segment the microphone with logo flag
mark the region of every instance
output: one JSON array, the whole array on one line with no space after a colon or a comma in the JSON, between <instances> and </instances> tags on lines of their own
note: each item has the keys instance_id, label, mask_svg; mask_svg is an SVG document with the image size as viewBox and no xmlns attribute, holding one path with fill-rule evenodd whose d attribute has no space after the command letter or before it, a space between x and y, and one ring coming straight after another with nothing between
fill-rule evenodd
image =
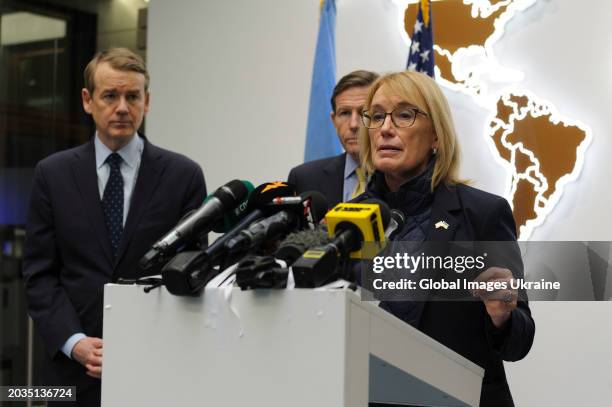
<instances>
[{"instance_id":1,"label":"microphone with logo flag","mask_svg":"<svg viewBox=\"0 0 612 407\"><path fill-rule=\"evenodd\" d=\"M141 269L146 270L166 262L181 246L198 239L203 235L211 231L216 224L228 213L235 209L249 194L249 185L252 191L252 184L247 181L233 180L218 188L199 208L183 218L175 227L154 244L151 248L141 259L139 263Z\"/></svg>"},{"instance_id":2,"label":"microphone with logo flag","mask_svg":"<svg viewBox=\"0 0 612 407\"><path fill-rule=\"evenodd\" d=\"M229 253L226 246L228 242L246 230L252 225L272 213L287 210L287 204L293 208L296 204L295 198L300 202L299 211L307 224L312 217L318 222L317 216L322 217L320 208L312 211L312 201L316 201L320 205L320 199L314 198L308 192L299 197L295 197L295 190L291 185L280 183L265 183L254 190L248 205L250 211L229 231L218 239L204 251L179 253L162 270L163 283L170 292L176 295L197 295L205 285L228 265L236 262L241 258L235 253ZM327 204L324 202L325 209Z\"/></svg>"},{"instance_id":3,"label":"microphone with logo flag","mask_svg":"<svg viewBox=\"0 0 612 407\"><path fill-rule=\"evenodd\" d=\"M226 248L231 259L242 258L248 253L260 247L266 242L279 240L292 231L303 229L307 227L311 228L322 219L327 211L328 206L325 197L317 191L308 191L300 195L299 199L278 199L270 204L267 208L274 208L276 213L252 224L226 243Z\"/></svg>"},{"instance_id":4,"label":"microphone with logo flag","mask_svg":"<svg viewBox=\"0 0 612 407\"><path fill-rule=\"evenodd\" d=\"M277 182L268 182L259 186L251 193L247 203L242 202L233 213L223 219L217 226L221 224L222 228L230 227L226 233L203 251L185 251L178 254L167 263L162 270L162 280L168 291L176 295L195 295L214 275L214 267L221 266L227 254L225 247L226 242L234 237L253 223L263 218L269 214L267 206L276 198L295 196L295 188L287 183ZM233 222L238 222L231 227Z\"/></svg>"}]
</instances>

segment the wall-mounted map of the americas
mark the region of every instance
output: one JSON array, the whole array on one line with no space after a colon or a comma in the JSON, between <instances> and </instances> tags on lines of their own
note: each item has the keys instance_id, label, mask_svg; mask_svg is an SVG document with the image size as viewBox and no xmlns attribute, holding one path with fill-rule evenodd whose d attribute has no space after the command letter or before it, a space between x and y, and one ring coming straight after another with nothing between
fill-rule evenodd
<instances>
[{"instance_id":1,"label":"wall-mounted map of the americas","mask_svg":"<svg viewBox=\"0 0 612 407\"><path fill-rule=\"evenodd\" d=\"M557 113L552 103L540 99L528 91L509 91L520 86L521 79L509 81L514 84L505 90L491 80L501 71L508 69L497 62L493 46L502 36L506 26L515 16L534 4L535 0L508 0L496 1L474 0L444 0L431 2L435 60L437 69L436 78L443 86L470 95L476 104L489 110L490 118L485 125L485 140L492 143L494 154L502 159L510 180L505 194L512 206L519 234L522 239L529 239L534 227L543 223L547 215L559 200L567 183L577 178L582 166L584 152L590 143L591 137L589 128L573 119ZM412 36L418 9L418 4L409 4L401 10L406 34Z\"/></svg>"},{"instance_id":2,"label":"wall-mounted map of the americas","mask_svg":"<svg viewBox=\"0 0 612 407\"><path fill-rule=\"evenodd\" d=\"M510 164L512 175L511 197L515 220L519 228L545 214L562 193L563 186L570 180L580 164L578 158L586 147L587 132L576 125L567 124L546 102L538 101L531 95L507 93L498 100L495 116L490 123L489 133L501 158Z\"/></svg>"}]
</instances>

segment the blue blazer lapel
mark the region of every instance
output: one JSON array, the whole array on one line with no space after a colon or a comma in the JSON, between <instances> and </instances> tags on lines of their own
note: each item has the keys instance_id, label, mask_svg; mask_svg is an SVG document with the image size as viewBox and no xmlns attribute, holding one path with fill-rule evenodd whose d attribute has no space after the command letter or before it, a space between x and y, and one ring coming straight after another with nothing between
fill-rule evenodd
<instances>
[{"instance_id":1,"label":"blue blazer lapel","mask_svg":"<svg viewBox=\"0 0 612 407\"><path fill-rule=\"evenodd\" d=\"M116 260L117 265L123 256L134 234L135 229L141 220L143 215L146 211L152 196L158 185L166 163L161 158L162 156L156 147L150 144L144 136L143 137L145 143L140 165L137 176L136 184L133 191L130 206Z\"/></svg>"},{"instance_id":2,"label":"blue blazer lapel","mask_svg":"<svg viewBox=\"0 0 612 407\"><path fill-rule=\"evenodd\" d=\"M344 171L346 158L346 153L336 157L327 164L323 169L325 177L323 181L327 187L328 195L334 198L334 202L329 202L330 206L335 202L343 202L344 175Z\"/></svg>"},{"instance_id":3,"label":"blue blazer lapel","mask_svg":"<svg viewBox=\"0 0 612 407\"><path fill-rule=\"evenodd\" d=\"M93 230L98 239L103 252L112 268L113 263L114 263L107 231L98 188L98 181L96 167L94 144L92 140L76 150L72 166L73 174L85 208L86 208Z\"/></svg>"}]
</instances>

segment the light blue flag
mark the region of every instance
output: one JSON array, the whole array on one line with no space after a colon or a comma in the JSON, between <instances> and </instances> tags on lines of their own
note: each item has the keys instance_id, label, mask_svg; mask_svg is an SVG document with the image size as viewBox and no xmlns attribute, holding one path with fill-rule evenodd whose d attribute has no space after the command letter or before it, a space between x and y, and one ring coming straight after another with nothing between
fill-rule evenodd
<instances>
[{"instance_id":1,"label":"light blue flag","mask_svg":"<svg viewBox=\"0 0 612 407\"><path fill-rule=\"evenodd\" d=\"M312 77L305 151L305 162L340 154L343 151L330 117L331 106L330 101L336 79L335 46L335 27L336 11L335 0L326 0L321 11L315 57Z\"/></svg>"}]
</instances>

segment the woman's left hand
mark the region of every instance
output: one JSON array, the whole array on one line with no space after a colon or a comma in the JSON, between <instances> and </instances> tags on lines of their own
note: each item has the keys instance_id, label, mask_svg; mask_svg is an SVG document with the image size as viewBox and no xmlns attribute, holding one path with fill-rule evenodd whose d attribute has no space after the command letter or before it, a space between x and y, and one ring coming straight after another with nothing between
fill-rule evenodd
<instances>
[{"instance_id":1,"label":"woman's left hand","mask_svg":"<svg viewBox=\"0 0 612 407\"><path fill-rule=\"evenodd\" d=\"M510 270L498 267L490 267L473 280L480 283L488 283L489 286L497 282L503 283L504 288L490 291L483 289L473 290L473 295L481 298L485 305L486 310L496 328L503 328L509 319L512 311L517 307L518 291L511 287L513 276Z\"/></svg>"}]
</instances>

